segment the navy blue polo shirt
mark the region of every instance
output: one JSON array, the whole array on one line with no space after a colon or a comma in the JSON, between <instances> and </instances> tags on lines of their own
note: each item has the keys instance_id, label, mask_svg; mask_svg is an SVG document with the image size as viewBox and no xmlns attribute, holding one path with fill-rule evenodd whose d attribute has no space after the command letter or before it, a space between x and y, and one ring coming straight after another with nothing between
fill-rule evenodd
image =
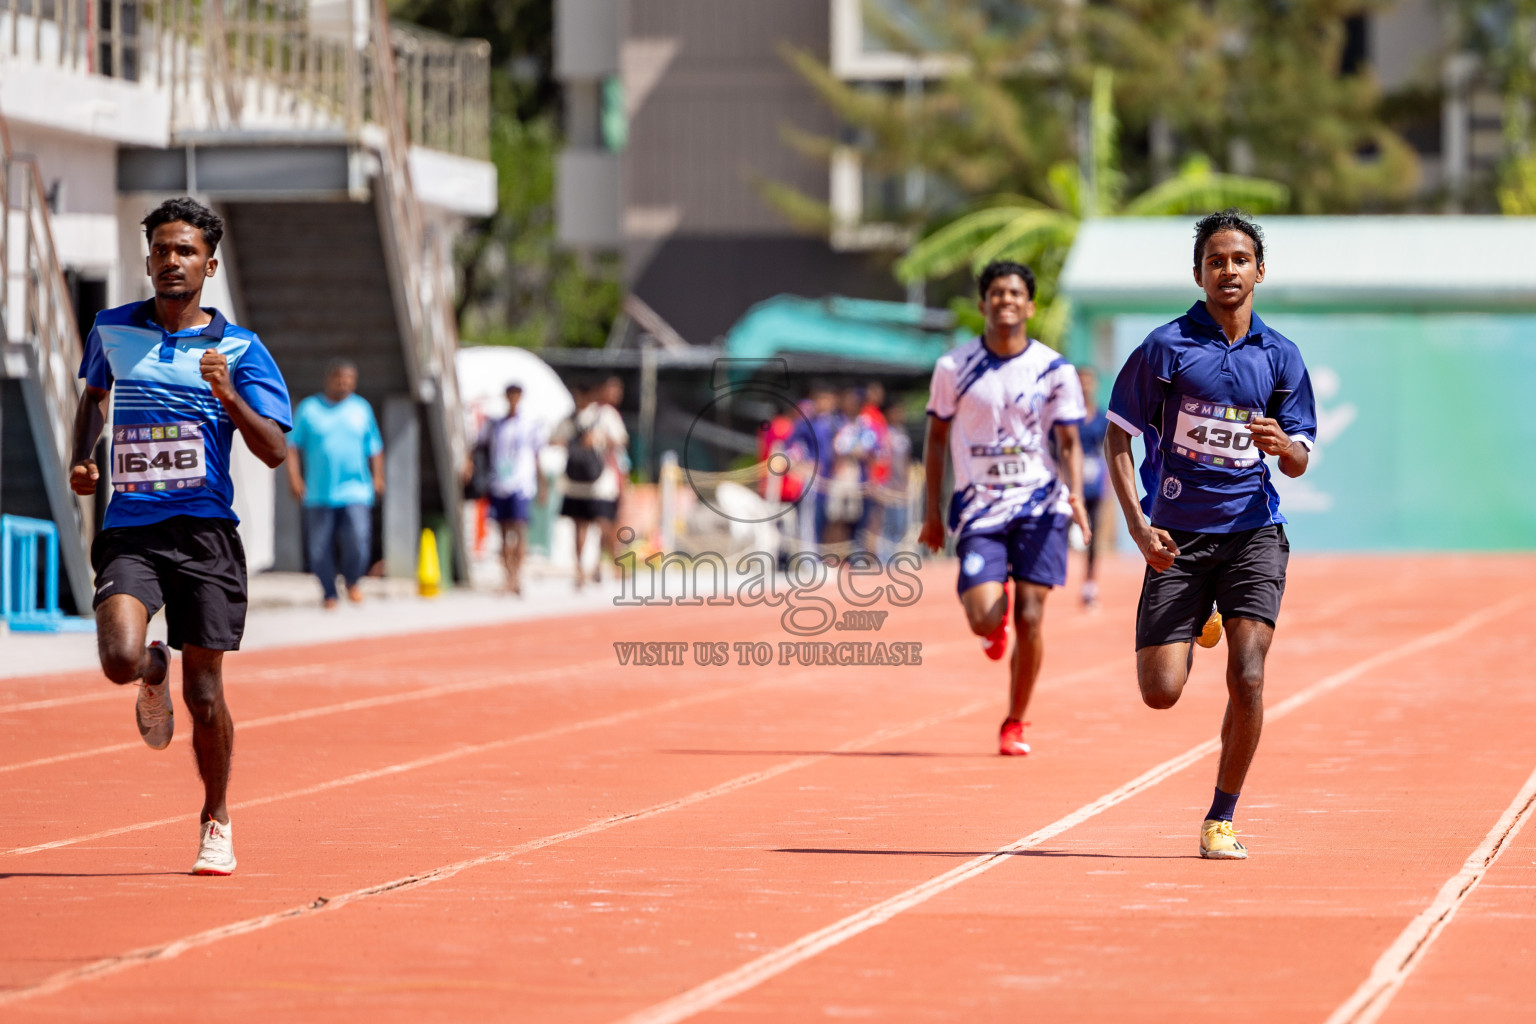
<instances>
[{"instance_id":1,"label":"navy blue polo shirt","mask_svg":"<svg viewBox=\"0 0 1536 1024\"><path fill-rule=\"evenodd\" d=\"M150 300L100 312L86 340L79 374L90 387L113 390L110 478L114 492L105 513L104 528L147 525L180 515L236 520L229 467L231 444L237 428L200 373L201 355L211 347L226 356L233 387L258 415L273 419L285 432L292 428L290 396L275 362L255 333L230 323L215 309L210 324L169 333L153 320L154 302Z\"/></svg>"},{"instance_id":2,"label":"navy blue polo shirt","mask_svg":"<svg viewBox=\"0 0 1536 1024\"><path fill-rule=\"evenodd\" d=\"M1139 472L1147 495L1141 505L1151 522L1160 528L1207 533L1230 533L1286 522L1263 453L1254 445L1245 425L1258 414L1275 419L1290 438L1311 450L1316 436L1316 412L1310 379L1297 346L1265 325L1255 313L1247 335L1230 345L1202 302L1195 303L1186 314L1152 332L1131 355L1115 380L1107 417L1134 436L1145 435L1146 457Z\"/></svg>"}]
</instances>

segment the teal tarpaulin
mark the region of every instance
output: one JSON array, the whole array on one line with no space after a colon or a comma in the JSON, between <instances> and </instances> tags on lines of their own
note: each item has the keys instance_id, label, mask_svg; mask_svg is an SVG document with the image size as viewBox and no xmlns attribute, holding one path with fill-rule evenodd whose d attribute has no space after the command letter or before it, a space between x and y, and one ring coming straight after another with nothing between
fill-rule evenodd
<instances>
[{"instance_id":1,"label":"teal tarpaulin","mask_svg":"<svg viewBox=\"0 0 1536 1024\"><path fill-rule=\"evenodd\" d=\"M953 319L944 311L932 311L908 304L843 298L808 299L792 296L778 296L753 306L731 329L726 340L725 353L729 358L757 359L806 353L864 363L883 363L902 370L929 371L944 352L971 337L965 330L936 326L940 321Z\"/></svg>"}]
</instances>

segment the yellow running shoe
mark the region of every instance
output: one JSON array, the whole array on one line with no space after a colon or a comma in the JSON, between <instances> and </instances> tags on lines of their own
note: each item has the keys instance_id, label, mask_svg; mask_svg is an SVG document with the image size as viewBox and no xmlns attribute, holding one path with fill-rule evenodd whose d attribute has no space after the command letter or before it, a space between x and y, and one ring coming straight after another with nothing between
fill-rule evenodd
<instances>
[{"instance_id":1,"label":"yellow running shoe","mask_svg":"<svg viewBox=\"0 0 1536 1024\"><path fill-rule=\"evenodd\" d=\"M1218 819L1208 819L1203 822L1200 846L1201 857L1209 859L1247 859L1248 855L1247 850L1236 837L1236 832L1230 821Z\"/></svg>"},{"instance_id":2,"label":"yellow running shoe","mask_svg":"<svg viewBox=\"0 0 1536 1024\"><path fill-rule=\"evenodd\" d=\"M1217 611L1213 610L1203 627L1201 633L1196 641L1203 648L1214 648L1220 640L1222 635L1223 622L1221 614Z\"/></svg>"}]
</instances>

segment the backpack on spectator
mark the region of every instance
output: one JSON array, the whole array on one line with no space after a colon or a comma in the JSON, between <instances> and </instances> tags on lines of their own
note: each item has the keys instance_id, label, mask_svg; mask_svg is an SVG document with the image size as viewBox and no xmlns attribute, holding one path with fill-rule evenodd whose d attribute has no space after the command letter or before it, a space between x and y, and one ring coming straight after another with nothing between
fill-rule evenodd
<instances>
[{"instance_id":1,"label":"backpack on spectator","mask_svg":"<svg viewBox=\"0 0 1536 1024\"><path fill-rule=\"evenodd\" d=\"M566 471L566 477L573 483L594 483L600 478L604 469L604 459L594 445L593 430L595 422L583 428L574 416L572 420L573 436L569 444Z\"/></svg>"}]
</instances>

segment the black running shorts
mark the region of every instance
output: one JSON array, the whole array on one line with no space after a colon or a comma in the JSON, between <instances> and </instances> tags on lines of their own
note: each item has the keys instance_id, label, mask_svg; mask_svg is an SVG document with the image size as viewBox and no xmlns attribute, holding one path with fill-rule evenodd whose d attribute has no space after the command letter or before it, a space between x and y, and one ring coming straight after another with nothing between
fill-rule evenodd
<instances>
[{"instance_id":1,"label":"black running shorts","mask_svg":"<svg viewBox=\"0 0 1536 1024\"><path fill-rule=\"evenodd\" d=\"M126 594L138 599L152 616L165 607L169 646L179 650L186 644L221 651L238 650L243 633L247 608L246 559L234 520L179 515L157 523L107 529L96 535L91 552L96 581L93 609L113 595Z\"/></svg>"},{"instance_id":2,"label":"black running shorts","mask_svg":"<svg viewBox=\"0 0 1536 1024\"><path fill-rule=\"evenodd\" d=\"M1136 649L1189 641L1200 634L1213 606L1226 618L1252 618L1274 626L1278 619L1290 547L1283 527L1277 524L1235 533L1202 533L1168 530L1180 552L1171 567L1160 574L1147 566L1136 622Z\"/></svg>"}]
</instances>

